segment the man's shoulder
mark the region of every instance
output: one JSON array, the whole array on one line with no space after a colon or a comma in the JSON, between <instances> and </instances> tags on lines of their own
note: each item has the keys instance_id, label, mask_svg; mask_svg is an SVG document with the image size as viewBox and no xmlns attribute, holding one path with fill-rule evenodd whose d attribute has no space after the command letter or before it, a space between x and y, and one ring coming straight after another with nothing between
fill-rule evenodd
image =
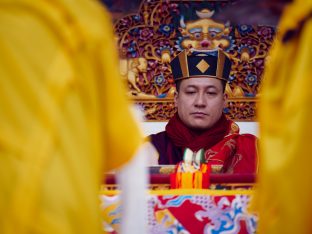
<instances>
[{"instance_id":1,"label":"man's shoulder","mask_svg":"<svg viewBox=\"0 0 312 234\"><path fill-rule=\"evenodd\" d=\"M252 141L256 141L258 140L257 136L254 135L249 133L244 133L242 134L236 133L234 134L230 134L224 137L224 140L232 139L241 140Z\"/></svg>"},{"instance_id":2,"label":"man's shoulder","mask_svg":"<svg viewBox=\"0 0 312 234\"><path fill-rule=\"evenodd\" d=\"M163 140L167 139L167 135L166 131L161 131L163 132L157 132L159 133L152 134L148 136L150 138L151 142L156 141Z\"/></svg>"},{"instance_id":3,"label":"man's shoulder","mask_svg":"<svg viewBox=\"0 0 312 234\"><path fill-rule=\"evenodd\" d=\"M254 144L254 143L256 144L258 140L257 136L253 135L254 134L245 133L243 134L238 134L236 139L239 145L239 143L250 143Z\"/></svg>"},{"instance_id":4,"label":"man's shoulder","mask_svg":"<svg viewBox=\"0 0 312 234\"><path fill-rule=\"evenodd\" d=\"M155 148L158 152L159 156L162 157L162 156L166 150L167 144L168 146L169 139L166 133L166 131L161 131L163 132L157 132L159 133L152 134L148 136L149 141Z\"/></svg>"},{"instance_id":5,"label":"man's shoulder","mask_svg":"<svg viewBox=\"0 0 312 234\"><path fill-rule=\"evenodd\" d=\"M236 139L236 143L237 151L241 151L242 150L248 152L253 151L257 152L258 144L258 140L257 136L256 136L252 134L239 134Z\"/></svg>"},{"instance_id":6,"label":"man's shoulder","mask_svg":"<svg viewBox=\"0 0 312 234\"><path fill-rule=\"evenodd\" d=\"M257 136L254 135L249 133L245 133L243 134L239 134L239 137L242 138L248 139L251 140L257 140L258 139Z\"/></svg>"}]
</instances>

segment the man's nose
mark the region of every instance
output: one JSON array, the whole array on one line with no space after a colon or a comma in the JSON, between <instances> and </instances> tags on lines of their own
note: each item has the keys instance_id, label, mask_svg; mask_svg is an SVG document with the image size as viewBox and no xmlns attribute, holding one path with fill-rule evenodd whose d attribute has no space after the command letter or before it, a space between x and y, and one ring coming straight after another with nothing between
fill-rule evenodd
<instances>
[{"instance_id":1,"label":"man's nose","mask_svg":"<svg viewBox=\"0 0 312 234\"><path fill-rule=\"evenodd\" d=\"M201 108L206 106L206 100L204 94L198 93L196 96L195 101L194 103L196 107L201 107Z\"/></svg>"}]
</instances>

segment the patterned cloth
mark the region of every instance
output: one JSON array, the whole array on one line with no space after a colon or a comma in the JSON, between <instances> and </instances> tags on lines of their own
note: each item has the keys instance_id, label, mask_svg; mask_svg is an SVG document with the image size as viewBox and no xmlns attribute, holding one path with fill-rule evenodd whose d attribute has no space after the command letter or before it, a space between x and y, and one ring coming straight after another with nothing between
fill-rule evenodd
<instances>
[{"instance_id":1,"label":"patterned cloth","mask_svg":"<svg viewBox=\"0 0 312 234\"><path fill-rule=\"evenodd\" d=\"M258 218L254 213L249 212L248 208L251 198L252 191L240 191L184 190L174 190L170 191L156 191L148 196L148 229L150 234L169 233L182 233L186 234L201 233L207 234L220 233L256 233ZM102 203L101 209L103 216L103 229L111 233L118 233L120 223L122 218L120 212L119 195L105 195L105 193L100 196Z\"/></svg>"}]
</instances>

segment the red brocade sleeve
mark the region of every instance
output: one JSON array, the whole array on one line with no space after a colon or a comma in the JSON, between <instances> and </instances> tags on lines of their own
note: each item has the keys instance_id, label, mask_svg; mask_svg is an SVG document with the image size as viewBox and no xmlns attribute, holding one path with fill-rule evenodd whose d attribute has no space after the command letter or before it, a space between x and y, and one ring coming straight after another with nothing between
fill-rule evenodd
<instances>
[{"instance_id":1,"label":"red brocade sleeve","mask_svg":"<svg viewBox=\"0 0 312 234\"><path fill-rule=\"evenodd\" d=\"M228 166L228 171L234 173L257 173L258 169L258 160L257 143L257 139L258 138L253 135L249 134L241 134L243 135L239 135L236 139L236 151L229 163Z\"/></svg>"},{"instance_id":2,"label":"red brocade sleeve","mask_svg":"<svg viewBox=\"0 0 312 234\"><path fill-rule=\"evenodd\" d=\"M205 157L206 163L210 164L213 168L219 165L222 169L218 172L225 173L257 173L258 169L257 139L254 135L248 134L233 134L227 136L220 142L209 149L205 151Z\"/></svg>"}]
</instances>

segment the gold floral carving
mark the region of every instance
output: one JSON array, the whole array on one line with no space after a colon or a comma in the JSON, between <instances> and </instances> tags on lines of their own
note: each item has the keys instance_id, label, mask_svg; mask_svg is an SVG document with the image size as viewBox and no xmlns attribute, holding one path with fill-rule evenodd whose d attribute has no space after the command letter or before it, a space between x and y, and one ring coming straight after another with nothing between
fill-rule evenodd
<instances>
[{"instance_id":1,"label":"gold floral carving","mask_svg":"<svg viewBox=\"0 0 312 234\"><path fill-rule=\"evenodd\" d=\"M173 101L175 90L174 82L171 72L170 61L182 50L186 48L196 51L207 51L212 52L218 48L222 48L232 61L232 67L228 84L225 91L229 98L224 112L231 119L237 121L255 121L257 104L264 66L268 51L272 43L276 31L273 27L261 25L233 25L215 21L213 17L217 9L221 10L233 1L205 1L207 4L202 1L167 1L143 0L136 14L130 14L120 19L115 22L115 32L120 53L120 71L129 89L128 94L129 98L144 109L146 121L168 121L176 111ZM202 64L198 67L203 71L207 68Z\"/></svg>"}]
</instances>

